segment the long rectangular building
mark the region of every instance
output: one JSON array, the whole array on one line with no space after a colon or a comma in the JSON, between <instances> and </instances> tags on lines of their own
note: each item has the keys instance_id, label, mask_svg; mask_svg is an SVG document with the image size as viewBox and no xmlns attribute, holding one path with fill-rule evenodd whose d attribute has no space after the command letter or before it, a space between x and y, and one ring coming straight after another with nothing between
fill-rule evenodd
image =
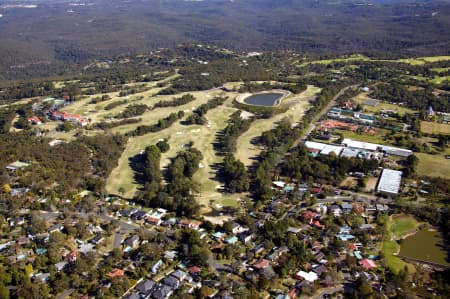
<instances>
[{"instance_id":1,"label":"long rectangular building","mask_svg":"<svg viewBox=\"0 0 450 299\"><path fill-rule=\"evenodd\" d=\"M403 172L385 168L382 173L379 180L377 188L377 192L383 193L388 195L392 195L394 196L398 194L400 189L402 174L402 173Z\"/></svg>"},{"instance_id":2,"label":"long rectangular building","mask_svg":"<svg viewBox=\"0 0 450 299\"><path fill-rule=\"evenodd\" d=\"M347 138L346 138L340 143L348 148L357 149L371 151L378 151L383 152L387 154L403 157L407 157L413 154L412 150L407 149L397 148L398 147L387 146L379 144L357 141Z\"/></svg>"}]
</instances>

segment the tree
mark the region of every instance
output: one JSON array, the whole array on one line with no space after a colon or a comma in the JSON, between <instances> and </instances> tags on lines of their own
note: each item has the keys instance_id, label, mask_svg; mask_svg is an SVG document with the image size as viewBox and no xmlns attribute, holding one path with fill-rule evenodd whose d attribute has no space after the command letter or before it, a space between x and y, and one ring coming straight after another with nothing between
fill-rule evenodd
<instances>
[{"instance_id":1,"label":"tree","mask_svg":"<svg viewBox=\"0 0 450 299\"><path fill-rule=\"evenodd\" d=\"M11 191L11 186L8 184L4 184L2 188L3 192L7 194L9 194Z\"/></svg>"},{"instance_id":2,"label":"tree","mask_svg":"<svg viewBox=\"0 0 450 299\"><path fill-rule=\"evenodd\" d=\"M161 140L163 141L159 141L156 145L159 149L162 152L160 153L164 153L168 151L169 151L170 147L169 142L168 144L167 140Z\"/></svg>"},{"instance_id":3,"label":"tree","mask_svg":"<svg viewBox=\"0 0 450 299\"><path fill-rule=\"evenodd\" d=\"M227 154L224 158L222 173L223 178L225 182L225 186L229 192L233 193L238 192L244 192L248 190L249 186L249 181L247 171L244 164L240 160L236 160L232 154Z\"/></svg>"}]
</instances>

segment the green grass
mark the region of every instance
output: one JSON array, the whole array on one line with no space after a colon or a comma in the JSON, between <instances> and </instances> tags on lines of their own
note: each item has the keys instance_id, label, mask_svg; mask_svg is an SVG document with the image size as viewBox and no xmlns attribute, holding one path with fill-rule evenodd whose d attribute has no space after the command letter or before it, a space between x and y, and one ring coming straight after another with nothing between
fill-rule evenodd
<instances>
[{"instance_id":1,"label":"green grass","mask_svg":"<svg viewBox=\"0 0 450 299\"><path fill-rule=\"evenodd\" d=\"M268 119L258 119L252 123L248 131L244 132L237 140L237 150L235 154L236 158L242 161L247 166L251 165L254 161L253 158L257 157L263 149L260 146L252 144L251 141L255 138L259 136L264 132L274 128L279 121L286 117L294 124L300 121L306 109L309 104L307 100L319 92L320 92L320 88L309 85L307 89L302 93L298 95L292 95L283 100L283 105L288 105L290 108L286 112L278 114Z\"/></svg>"},{"instance_id":2,"label":"green grass","mask_svg":"<svg viewBox=\"0 0 450 299\"><path fill-rule=\"evenodd\" d=\"M450 76L441 76L443 77L438 76L436 77L432 78L434 79L429 80L430 82L436 84L440 84L446 81L447 81L447 84L450 80Z\"/></svg>"},{"instance_id":3,"label":"green grass","mask_svg":"<svg viewBox=\"0 0 450 299\"><path fill-rule=\"evenodd\" d=\"M397 112L401 116L405 114L405 113L409 113L410 114L415 112L414 110L396 105L387 103L384 103L380 101L375 107L367 105L364 105L364 102L369 99L367 93L360 93L360 94L353 98L353 100L362 105L363 105L363 111L369 113L376 113L382 110L392 110Z\"/></svg>"},{"instance_id":4,"label":"green grass","mask_svg":"<svg viewBox=\"0 0 450 299\"><path fill-rule=\"evenodd\" d=\"M300 67L312 64L319 64L326 65L337 62L365 61L371 61L378 62L376 61L387 62L396 62L405 63L413 65L423 65L427 63L431 63L433 62L450 60L450 56L440 56L422 57L405 59L391 60L375 59L371 59L363 55L357 54L350 56L346 58L341 58L321 60L306 62L299 64Z\"/></svg>"},{"instance_id":5,"label":"green grass","mask_svg":"<svg viewBox=\"0 0 450 299\"><path fill-rule=\"evenodd\" d=\"M178 121L170 127L159 132L146 134L146 135L129 138L126 147L119 160L118 165L112 172L107 180L106 189L109 193L118 194L119 187L125 190L124 196L130 198L134 195L139 185L133 179L133 172L129 164L129 158L137 154L148 146L157 143L159 139L169 139L171 150L162 156L161 166L163 167L168 164L170 157L176 155L176 153L183 150L182 146L192 140L202 153L207 143L201 144L203 136L208 132L204 131L193 131L199 129L199 126L184 126ZM144 113L141 117L142 121L136 124L127 125L114 128L112 132L125 133L132 130L138 126L143 124L148 125L156 123L158 120L169 115L172 111L187 110L192 111L192 109L206 102L215 95L220 94L219 90L212 92L197 92L192 94L197 98L195 101L179 107L170 107L158 109ZM187 111L186 117L191 113ZM206 126L201 129L205 130Z\"/></svg>"},{"instance_id":6,"label":"green grass","mask_svg":"<svg viewBox=\"0 0 450 299\"><path fill-rule=\"evenodd\" d=\"M442 68L433 68L431 69L432 71L440 73L445 72L450 70L450 67L446 67Z\"/></svg>"},{"instance_id":7,"label":"green grass","mask_svg":"<svg viewBox=\"0 0 450 299\"><path fill-rule=\"evenodd\" d=\"M396 60L396 62L400 62L407 63L413 65L422 65L428 63L436 62L441 61L445 61L450 60L450 56L432 56L428 57L423 57L406 59L402 59Z\"/></svg>"},{"instance_id":8,"label":"green grass","mask_svg":"<svg viewBox=\"0 0 450 299\"><path fill-rule=\"evenodd\" d=\"M356 132L342 130L339 131L343 134L344 138L348 138L359 141L373 143L382 144L386 143L386 142L383 136L388 132L385 130L376 128L376 134L372 135L371 135L364 133L360 134Z\"/></svg>"},{"instance_id":9,"label":"green grass","mask_svg":"<svg viewBox=\"0 0 450 299\"><path fill-rule=\"evenodd\" d=\"M409 273L415 272L415 269L413 265L405 262L394 254L398 254L400 247L396 241L397 239L401 238L416 229L420 223L411 216L409 215L401 215L397 216L390 216L387 221L386 226L386 230L384 235L381 249L384 255L385 259L386 266L390 269L395 273L397 273L405 267L408 267Z\"/></svg>"},{"instance_id":10,"label":"green grass","mask_svg":"<svg viewBox=\"0 0 450 299\"><path fill-rule=\"evenodd\" d=\"M418 227L420 223L413 217L408 215L401 215L397 216L393 216L391 225L390 230L392 234L393 238L397 239L401 238L409 233L413 231Z\"/></svg>"},{"instance_id":11,"label":"green grass","mask_svg":"<svg viewBox=\"0 0 450 299\"><path fill-rule=\"evenodd\" d=\"M439 123L435 122L427 121L422 121L421 124L421 132L425 133L434 134L450 134L450 125L448 124Z\"/></svg>"},{"instance_id":12,"label":"green grass","mask_svg":"<svg viewBox=\"0 0 450 299\"><path fill-rule=\"evenodd\" d=\"M449 149L446 152L440 155L434 155L423 153L416 153L415 155L418 157L419 161L418 165L417 172L419 176L428 176L441 177L445 178L450 179L450 160L445 158L444 154L449 154Z\"/></svg>"},{"instance_id":13,"label":"green grass","mask_svg":"<svg viewBox=\"0 0 450 299\"><path fill-rule=\"evenodd\" d=\"M193 178L195 182L199 185L199 192L196 196L197 200L202 206L202 211L205 212L209 211L209 204L238 207L238 198L246 196L242 194L224 194L218 191L219 182L215 180L215 169L213 169L213 165L222 161L222 157L217 156L213 146L216 139L216 133L224 128L227 124L229 117L236 109L232 107L231 103L232 97L222 105L207 112L206 117L210 123L210 127L197 125L185 126L178 122L166 129L159 132L146 134L147 135L130 138L117 166L112 172L107 181L106 189L109 193L118 194L119 187L125 190L124 197L131 198L139 188L139 184L133 180L133 171L130 167L129 162L129 158L137 154L148 146L155 143L160 139L167 138L170 145L170 150L162 155L161 162L161 168L165 168L169 164L171 159L176 156L179 152L185 150L184 146L192 141L194 146L202 152L204 158L201 162L202 166L196 173ZM189 103L189 110L205 102L221 91L215 91L213 92L199 92L193 93L198 99L193 103ZM167 114L175 110L181 110L184 106L157 109L144 114L142 123L150 122L149 118L155 119L156 117L152 116L152 112L163 111ZM125 132L131 130L136 124L116 128L112 131L119 132Z\"/></svg>"}]
</instances>

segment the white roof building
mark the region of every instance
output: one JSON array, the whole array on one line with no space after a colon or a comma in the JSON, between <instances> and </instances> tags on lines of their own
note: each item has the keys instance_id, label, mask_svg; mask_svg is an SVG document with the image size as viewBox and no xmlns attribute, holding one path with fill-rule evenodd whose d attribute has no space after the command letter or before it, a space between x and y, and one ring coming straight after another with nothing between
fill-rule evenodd
<instances>
[{"instance_id":1,"label":"white roof building","mask_svg":"<svg viewBox=\"0 0 450 299\"><path fill-rule=\"evenodd\" d=\"M401 181L402 173L403 172L385 168L383 171L378 183L377 192L386 193L384 194L393 195L397 195L399 192Z\"/></svg>"},{"instance_id":2,"label":"white roof building","mask_svg":"<svg viewBox=\"0 0 450 299\"><path fill-rule=\"evenodd\" d=\"M306 141L305 144L305 145L308 149L312 149L320 151L320 154L327 155L331 154L333 151L338 157L341 152L343 148L342 146L339 146L322 143L310 141Z\"/></svg>"},{"instance_id":3,"label":"white roof building","mask_svg":"<svg viewBox=\"0 0 450 299\"><path fill-rule=\"evenodd\" d=\"M344 140L340 143L350 148L352 148L364 150L375 151L382 146L378 144L369 143L358 141L353 140L348 138L344 138Z\"/></svg>"},{"instance_id":4,"label":"white roof building","mask_svg":"<svg viewBox=\"0 0 450 299\"><path fill-rule=\"evenodd\" d=\"M326 144L326 146L321 150L320 154L327 155L332 154L330 153L335 153L338 157L343 149L343 147L339 146L330 145Z\"/></svg>"},{"instance_id":5,"label":"white roof building","mask_svg":"<svg viewBox=\"0 0 450 299\"><path fill-rule=\"evenodd\" d=\"M310 272L300 271L296 274L297 279L298 278L302 278L308 281L309 282L313 282L318 279L318 275L315 273L311 271Z\"/></svg>"},{"instance_id":6,"label":"white roof building","mask_svg":"<svg viewBox=\"0 0 450 299\"><path fill-rule=\"evenodd\" d=\"M313 149L317 150L322 151L326 145L327 144L310 141L307 141L306 140L305 145L308 149Z\"/></svg>"},{"instance_id":7,"label":"white roof building","mask_svg":"<svg viewBox=\"0 0 450 299\"><path fill-rule=\"evenodd\" d=\"M394 155L403 157L407 157L413 154L411 150L399 148L397 147L387 146L379 144L369 143L365 142L357 141L347 138L345 138L342 142L341 144L344 145L349 148L353 149L357 149L371 151L375 151L379 150L391 155Z\"/></svg>"}]
</instances>

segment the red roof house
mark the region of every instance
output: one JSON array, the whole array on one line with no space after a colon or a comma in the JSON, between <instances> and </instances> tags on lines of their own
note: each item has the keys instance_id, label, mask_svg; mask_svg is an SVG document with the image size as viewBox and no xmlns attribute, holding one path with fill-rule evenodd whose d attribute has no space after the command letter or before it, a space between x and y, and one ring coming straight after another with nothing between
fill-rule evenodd
<instances>
[{"instance_id":1,"label":"red roof house","mask_svg":"<svg viewBox=\"0 0 450 299\"><path fill-rule=\"evenodd\" d=\"M116 268L112 270L108 275L110 278L119 277L124 275L124 270Z\"/></svg>"},{"instance_id":2,"label":"red roof house","mask_svg":"<svg viewBox=\"0 0 450 299\"><path fill-rule=\"evenodd\" d=\"M34 116L29 118L28 117L27 121L32 124L35 125L40 125L42 123L40 119L36 116Z\"/></svg>"},{"instance_id":3,"label":"red roof house","mask_svg":"<svg viewBox=\"0 0 450 299\"><path fill-rule=\"evenodd\" d=\"M191 274L197 274L201 272L201 268L197 266L192 266L188 268L188 272Z\"/></svg>"},{"instance_id":4,"label":"red roof house","mask_svg":"<svg viewBox=\"0 0 450 299\"><path fill-rule=\"evenodd\" d=\"M261 259L261 260L254 264L253 267L259 270L259 269L263 269L267 267L267 265L268 267L270 263L269 261L265 259Z\"/></svg>"},{"instance_id":5,"label":"red roof house","mask_svg":"<svg viewBox=\"0 0 450 299\"><path fill-rule=\"evenodd\" d=\"M368 259L364 259L360 261L359 260L359 264L364 268L367 270L374 268L378 267L377 266L373 260Z\"/></svg>"}]
</instances>

